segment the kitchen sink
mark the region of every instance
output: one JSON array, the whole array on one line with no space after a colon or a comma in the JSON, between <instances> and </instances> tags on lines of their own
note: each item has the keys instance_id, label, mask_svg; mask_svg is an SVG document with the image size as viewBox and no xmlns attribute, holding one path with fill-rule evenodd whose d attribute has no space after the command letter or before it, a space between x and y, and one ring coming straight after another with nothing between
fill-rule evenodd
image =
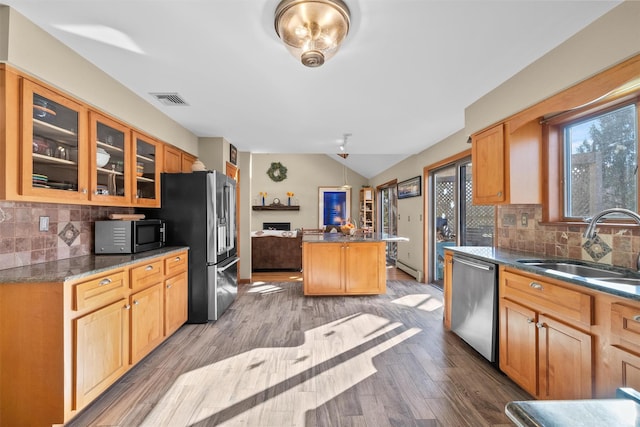
<instances>
[{"instance_id":1,"label":"kitchen sink","mask_svg":"<svg viewBox=\"0 0 640 427\"><path fill-rule=\"evenodd\" d=\"M629 275L629 271L623 270L619 271L588 265L579 261L566 260L560 261L518 260L519 263L557 272L569 274L586 278L601 279L611 279L622 278Z\"/></svg>"}]
</instances>

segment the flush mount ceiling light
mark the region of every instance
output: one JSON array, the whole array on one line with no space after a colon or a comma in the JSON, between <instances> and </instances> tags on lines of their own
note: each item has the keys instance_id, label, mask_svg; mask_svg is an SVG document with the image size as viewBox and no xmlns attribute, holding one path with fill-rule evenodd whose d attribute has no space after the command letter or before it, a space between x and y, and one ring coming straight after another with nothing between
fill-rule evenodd
<instances>
[{"instance_id":1,"label":"flush mount ceiling light","mask_svg":"<svg viewBox=\"0 0 640 427\"><path fill-rule=\"evenodd\" d=\"M276 32L287 48L296 58L300 58L303 65L310 67L319 67L336 53L349 30L350 22L350 11L344 2L340 0L282 0L275 11L275 26Z\"/></svg>"}]
</instances>

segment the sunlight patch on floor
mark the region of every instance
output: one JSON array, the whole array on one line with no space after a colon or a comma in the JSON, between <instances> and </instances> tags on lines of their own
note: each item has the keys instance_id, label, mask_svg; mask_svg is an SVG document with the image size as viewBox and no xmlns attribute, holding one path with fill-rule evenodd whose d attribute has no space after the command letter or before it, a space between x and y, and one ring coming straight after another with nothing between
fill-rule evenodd
<instances>
[{"instance_id":1,"label":"sunlight patch on floor","mask_svg":"<svg viewBox=\"0 0 640 427\"><path fill-rule=\"evenodd\" d=\"M266 294L284 291L281 287L263 282L257 282L253 283L247 291L247 293L255 293Z\"/></svg>"},{"instance_id":2,"label":"sunlight patch on floor","mask_svg":"<svg viewBox=\"0 0 640 427\"><path fill-rule=\"evenodd\" d=\"M419 328L406 329L403 324L370 314L358 313L306 331L303 345L293 347L258 348L189 372L180 376L144 421L142 426L189 426L203 421L222 426L305 426L305 412L320 406L376 372L373 362L374 357L419 333Z\"/></svg>"},{"instance_id":3,"label":"sunlight patch on floor","mask_svg":"<svg viewBox=\"0 0 640 427\"><path fill-rule=\"evenodd\" d=\"M437 310L443 306L443 302L431 295L427 294L412 294L393 300L392 303L403 305L409 307L416 308L428 312Z\"/></svg>"}]
</instances>

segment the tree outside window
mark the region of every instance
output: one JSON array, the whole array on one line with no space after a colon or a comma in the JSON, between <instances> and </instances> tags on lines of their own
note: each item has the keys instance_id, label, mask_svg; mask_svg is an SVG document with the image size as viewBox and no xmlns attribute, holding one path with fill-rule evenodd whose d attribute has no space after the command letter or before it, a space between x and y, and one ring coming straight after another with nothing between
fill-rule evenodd
<instances>
[{"instance_id":1,"label":"tree outside window","mask_svg":"<svg viewBox=\"0 0 640 427\"><path fill-rule=\"evenodd\" d=\"M565 153L565 217L582 218L590 216L606 208L619 207L637 211L638 190L637 185L638 146L637 139L637 113L635 104L631 104L594 117L567 125L564 129Z\"/></svg>"}]
</instances>

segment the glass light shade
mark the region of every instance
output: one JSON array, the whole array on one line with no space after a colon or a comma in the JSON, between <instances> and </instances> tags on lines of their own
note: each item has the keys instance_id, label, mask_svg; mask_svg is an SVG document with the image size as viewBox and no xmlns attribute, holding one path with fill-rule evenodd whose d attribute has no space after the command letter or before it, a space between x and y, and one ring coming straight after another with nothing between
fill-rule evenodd
<instances>
[{"instance_id":1,"label":"glass light shade","mask_svg":"<svg viewBox=\"0 0 640 427\"><path fill-rule=\"evenodd\" d=\"M310 67L316 67L321 65L335 54L349 31L350 19L350 12L345 3L339 0L283 0L277 7L275 15L275 28L278 35L292 54L301 60L304 65Z\"/></svg>"}]
</instances>

